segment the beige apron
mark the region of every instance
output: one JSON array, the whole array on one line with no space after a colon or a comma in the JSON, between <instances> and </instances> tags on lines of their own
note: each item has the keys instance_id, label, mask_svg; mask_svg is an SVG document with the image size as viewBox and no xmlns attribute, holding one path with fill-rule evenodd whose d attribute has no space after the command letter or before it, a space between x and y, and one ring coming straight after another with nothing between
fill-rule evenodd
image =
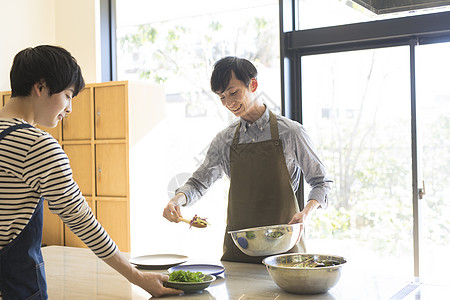
<instances>
[{"instance_id":1,"label":"beige apron","mask_svg":"<svg viewBox=\"0 0 450 300\"><path fill-rule=\"evenodd\" d=\"M300 212L284 156L282 145L278 135L276 116L269 110L270 119L271 140L253 143L239 144L239 135L240 123L238 126L230 150L230 185L227 218L227 224L224 242L224 253L221 260L256 263L261 263L266 256L249 256L240 251L234 243L228 231L261 226L283 224L287 224L295 213ZM288 252L305 252L303 236L299 243Z\"/></svg>"}]
</instances>

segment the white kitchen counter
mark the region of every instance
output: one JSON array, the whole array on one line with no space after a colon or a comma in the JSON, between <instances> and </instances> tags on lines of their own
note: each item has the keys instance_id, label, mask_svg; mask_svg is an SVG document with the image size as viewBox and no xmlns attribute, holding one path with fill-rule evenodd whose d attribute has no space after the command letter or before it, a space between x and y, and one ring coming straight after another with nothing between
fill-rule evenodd
<instances>
[{"instance_id":1,"label":"white kitchen counter","mask_svg":"<svg viewBox=\"0 0 450 300\"><path fill-rule=\"evenodd\" d=\"M360 300L365 299L388 299L393 296L407 284L408 280L386 276L375 277L349 264L344 266L341 278L337 285L327 293L316 295L302 295L290 294L281 290L271 279L264 265L242 263L222 262L225 270L210 287L202 292L173 296L166 296L162 299L220 299L259 300L322 299ZM42 247L46 268L49 299L147 299L151 296L140 288L133 285L105 263L99 259L88 249L57 246ZM441 287L426 285L421 285L420 292L420 298L414 297L413 293L404 299L443 299L436 295L450 295L450 287ZM155 272L167 272L163 270L151 270ZM200 263L189 261L185 263Z\"/></svg>"}]
</instances>

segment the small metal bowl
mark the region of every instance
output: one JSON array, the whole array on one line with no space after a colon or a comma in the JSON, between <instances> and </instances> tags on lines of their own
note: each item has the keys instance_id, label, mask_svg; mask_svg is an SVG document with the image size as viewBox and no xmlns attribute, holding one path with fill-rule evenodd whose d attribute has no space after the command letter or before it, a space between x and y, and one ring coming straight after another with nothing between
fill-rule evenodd
<instances>
[{"instance_id":1,"label":"small metal bowl","mask_svg":"<svg viewBox=\"0 0 450 300\"><path fill-rule=\"evenodd\" d=\"M263 261L273 281L282 289L288 292L299 294L315 294L324 293L336 285L341 275L342 266L347 262L343 257L333 255L307 254L293 253L295 254L284 254L267 257ZM303 266L304 262L313 260L321 262L333 262L334 265L329 266L311 267L307 267Z\"/></svg>"},{"instance_id":2,"label":"small metal bowl","mask_svg":"<svg viewBox=\"0 0 450 300\"><path fill-rule=\"evenodd\" d=\"M288 224L265 226L232 231L228 231L236 245L242 252L250 256L265 256L283 253L291 249L299 240L301 233L301 223L294 224Z\"/></svg>"}]
</instances>

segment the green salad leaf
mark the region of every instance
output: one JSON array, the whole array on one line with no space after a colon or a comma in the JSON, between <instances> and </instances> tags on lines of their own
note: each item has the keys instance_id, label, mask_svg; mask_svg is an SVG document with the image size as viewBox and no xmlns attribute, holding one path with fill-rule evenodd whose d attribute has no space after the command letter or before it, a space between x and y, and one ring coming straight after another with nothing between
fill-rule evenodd
<instances>
[{"instance_id":1,"label":"green salad leaf","mask_svg":"<svg viewBox=\"0 0 450 300\"><path fill-rule=\"evenodd\" d=\"M177 271L173 271L169 276L169 281L174 282L203 282L203 278L206 276L201 272L195 272L179 270Z\"/></svg>"},{"instance_id":2,"label":"green salad leaf","mask_svg":"<svg viewBox=\"0 0 450 300\"><path fill-rule=\"evenodd\" d=\"M330 259L318 260L317 258L317 260L311 257L312 258L308 258L300 262L293 265L293 267L300 268L309 268L328 267L333 266L341 264L340 262L331 260Z\"/></svg>"}]
</instances>

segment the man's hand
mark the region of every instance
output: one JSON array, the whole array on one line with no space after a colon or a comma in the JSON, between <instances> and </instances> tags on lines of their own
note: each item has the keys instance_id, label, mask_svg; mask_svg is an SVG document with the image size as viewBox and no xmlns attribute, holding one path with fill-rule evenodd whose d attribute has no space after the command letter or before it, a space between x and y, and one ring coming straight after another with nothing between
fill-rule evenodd
<instances>
[{"instance_id":1,"label":"man's hand","mask_svg":"<svg viewBox=\"0 0 450 300\"><path fill-rule=\"evenodd\" d=\"M178 223L181 220L179 220L182 216L180 207L185 204L186 204L187 200L185 194L183 193L179 193L175 195L175 197L170 200L165 208L164 207L163 216L169 221Z\"/></svg>"},{"instance_id":2,"label":"man's hand","mask_svg":"<svg viewBox=\"0 0 450 300\"><path fill-rule=\"evenodd\" d=\"M313 199L312 199L308 201L306 206L305 207L301 212L294 214L291 220L288 224L302 223L302 230L305 225L305 224L311 213L313 211L319 207L320 206L319 202Z\"/></svg>"}]
</instances>

